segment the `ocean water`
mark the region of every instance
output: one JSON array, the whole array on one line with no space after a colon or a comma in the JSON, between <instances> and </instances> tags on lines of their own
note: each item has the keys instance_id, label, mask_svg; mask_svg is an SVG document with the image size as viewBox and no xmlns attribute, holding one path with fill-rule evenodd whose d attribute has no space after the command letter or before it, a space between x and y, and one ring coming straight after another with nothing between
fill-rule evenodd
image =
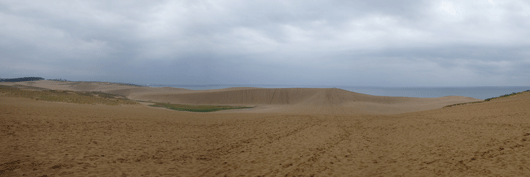
<instances>
[{"instance_id":1,"label":"ocean water","mask_svg":"<svg viewBox=\"0 0 530 177\"><path fill-rule=\"evenodd\" d=\"M447 96L462 96L471 97L479 99L484 99L501 96L501 95L530 90L530 86L528 87L438 87L416 88L381 88L373 87L369 88L353 87L347 87L342 89L371 95L386 96L410 97L431 98Z\"/></svg>"},{"instance_id":2,"label":"ocean water","mask_svg":"<svg viewBox=\"0 0 530 177\"><path fill-rule=\"evenodd\" d=\"M306 85L234 85L150 85L153 87L172 87L189 89L193 90L197 90L220 89L234 87L248 87L271 88L338 88L354 92L372 95L381 96L408 97L433 98L447 96L462 96L471 97L479 99L485 99L515 92L530 90L530 86L517 86L495 87L369 87L347 86L328 86Z\"/></svg>"}]
</instances>

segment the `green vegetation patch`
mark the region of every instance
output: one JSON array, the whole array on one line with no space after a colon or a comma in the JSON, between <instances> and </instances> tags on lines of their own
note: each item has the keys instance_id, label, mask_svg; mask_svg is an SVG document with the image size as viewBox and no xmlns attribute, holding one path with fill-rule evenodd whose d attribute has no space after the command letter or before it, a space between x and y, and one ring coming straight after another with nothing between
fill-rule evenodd
<instances>
[{"instance_id":1,"label":"green vegetation patch","mask_svg":"<svg viewBox=\"0 0 530 177\"><path fill-rule=\"evenodd\" d=\"M484 102L485 101L474 101L476 102L471 102L461 103L455 104L444 106L444 109L446 107L450 107L463 105L472 104Z\"/></svg>"},{"instance_id":2,"label":"green vegetation patch","mask_svg":"<svg viewBox=\"0 0 530 177\"><path fill-rule=\"evenodd\" d=\"M210 112L223 110L236 109L240 109L253 108L251 107L229 106L224 106L204 105L187 105L179 104L161 103L155 103L154 105L150 105L150 106L157 107L162 107L166 108L180 111L199 112Z\"/></svg>"},{"instance_id":3,"label":"green vegetation patch","mask_svg":"<svg viewBox=\"0 0 530 177\"><path fill-rule=\"evenodd\" d=\"M495 99L504 98L520 94L527 92L530 92L530 90L525 90L527 91L518 92L514 92L510 94L500 95L502 96L496 97L488 98L483 101L470 102L466 103L461 103L450 105L444 106L444 108L447 107L449 107L463 105L472 104L476 103L480 103L490 101Z\"/></svg>"},{"instance_id":4,"label":"green vegetation patch","mask_svg":"<svg viewBox=\"0 0 530 177\"><path fill-rule=\"evenodd\" d=\"M526 90L526 91L519 92L515 93L517 92L511 92L513 93L509 94L502 95L498 97L494 97L485 99L484 101L488 101L496 99L508 97L524 93L525 92L530 92L530 90Z\"/></svg>"},{"instance_id":5,"label":"green vegetation patch","mask_svg":"<svg viewBox=\"0 0 530 177\"><path fill-rule=\"evenodd\" d=\"M15 87L7 86L0 86L0 94L3 95L18 97L31 98L37 100L56 102L62 102L82 104L101 104L110 105L133 104L139 104L135 102L115 95L99 92L85 92L63 91L40 89L23 89Z\"/></svg>"}]
</instances>

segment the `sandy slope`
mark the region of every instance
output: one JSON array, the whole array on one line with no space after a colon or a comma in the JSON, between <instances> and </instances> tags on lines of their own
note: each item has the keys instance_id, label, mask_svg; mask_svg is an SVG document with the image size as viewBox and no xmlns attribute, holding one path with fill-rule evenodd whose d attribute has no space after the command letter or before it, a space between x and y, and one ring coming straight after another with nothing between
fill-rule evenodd
<instances>
[{"instance_id":1,"label":"sandy slope","mask_svg":"<svg viewBox=\"0 0 530 177\"><path fill-rule=\"evenodd\" d=\"M335 114L330 110L321 114L303 113L192 113L153 108L141 105L127 106L85 105L46 102L0 96L0 176L225 176L526 176L530 175L530 94L525 94L488 102L426 111L392 115ZM295 99L301 104L305 101Z\"/></svg>"},{"instance_id":2,"label":"sandy slope","mask_svg":"<svg viewBox=\"0 0 530 177\"><path fill-rule=\"evenodd\" d=\"M82 91L98 91L116 94L124 96L128 96L133 95L139 93L165 93L169 92L190 91L187 89L175 88L165 87L157 88L145 87L133 86L113 83L103 82L79 82L59 81L55 81L41 80L39 81L17 82L4 82L0 83L0 85L7 85L11 86L18 85L36 87L57 90Z\"/></svg>"},{"instance_id":3,"label":"sandy slope","mask_svg":"<svg viewBox=\"0 0 530 177\"><path fill-rule=\"evenodd\" d=\"M129 86L109 83L75 82L37 81L31 82L10 83L13 84L24 85L52 89L82 91L100 91L125 96L131 99L136 100L177 103L178 104L232 105L241 106L251 106L256 108L245 110L232 110L223 112L267 113L302 113L325 114L391 114L420 111L441 108L444 106L458 103L478 101L478 99L458 96L452 96L436 98L419 98L375 96L357 93L335 88L281 88L277 89L255 88L232 88L212 90L191 90L167 87L159 88Z\"/></svg>"}]
</instances>

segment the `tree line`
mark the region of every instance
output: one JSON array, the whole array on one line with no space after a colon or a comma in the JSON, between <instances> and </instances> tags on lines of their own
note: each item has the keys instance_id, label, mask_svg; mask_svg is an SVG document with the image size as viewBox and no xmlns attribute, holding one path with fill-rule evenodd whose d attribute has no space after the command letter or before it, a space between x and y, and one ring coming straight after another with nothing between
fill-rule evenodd
<instances>
[{"instance_id":1,"label":"tree line","mask_svg":"<svg viewBox=\"0 0 530 177\"><path fill-rule=\"evenodd\" d=\"M44 80L44 78L40 77L22 77L20 78L0 78L0 82L18 82L29 81L33 81Z\"/></svg>"}]
</instances>

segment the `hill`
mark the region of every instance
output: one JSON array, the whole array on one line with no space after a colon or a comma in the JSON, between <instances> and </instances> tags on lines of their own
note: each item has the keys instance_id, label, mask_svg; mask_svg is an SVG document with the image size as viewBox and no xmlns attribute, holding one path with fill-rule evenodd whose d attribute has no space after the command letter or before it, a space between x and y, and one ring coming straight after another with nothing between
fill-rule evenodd
<instances>
[{"instance_id":1,"label":"hill","mask_svg":"<svg viewBox=\"0 0 530 177\"><path fill-rule=\"evenodd\" d=\"M391 114L420 111L441 108L447 105L470 102L479 101L478 99L458 96L453 96L434 98L421 98L376 96L352 92L335 88L258 88L244 87L208 90L191 90L179 88L163 87L159 88L135 86L122 84L99 82L75 82L53 81L36 81L32 82L6 83L12 85L21 85L44 88L55 90L88 91L95 91L119 95L126 97L133 100L159 102L178 104L245 106L254 107L253 109L235 110L230 110L225 112L274 113L315 114Z\"/></svg>"}]
</instances>

